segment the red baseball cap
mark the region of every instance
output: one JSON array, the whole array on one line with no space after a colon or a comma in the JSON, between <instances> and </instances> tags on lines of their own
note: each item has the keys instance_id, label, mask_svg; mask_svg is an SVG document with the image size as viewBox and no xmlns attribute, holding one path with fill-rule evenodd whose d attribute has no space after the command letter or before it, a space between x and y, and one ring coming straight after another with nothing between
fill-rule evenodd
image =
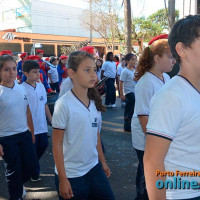
<instances>
[{"instance_id":1,"label":"red baseball cap","mask_svg":"<svg viewBox=\"0 0 200 200\"><path fill-rule=\"evenodd\" d=\"M47 61L49 61L51 59L48 57L44 59Z\"/></svg>"},{"instance_id":2,"label":"red baseball cap","mask_svg":"<svg viewBox=\"0 0 200 200\"><path fill-rule=\"evenodd\" d=\"M38 53L44 53L42 54L46 53L42 50L40 49L35 51Z\"/></svg>"},{"instance_id":3,"label":"red baseball cap","mask_svg":"<svg viewBox=\"0 0 200 200\"><path fill-rule=\"evenodd\" d=\"M36 55L30 55L25 59L28 60L40 60L40 57Z\"/></svg>"},{"instance_id":4,"label":"red baseball cap","mask_svg":"<svg viewBox=\"0 0 200 200\"><path fill-rule=\"evenodd\" d=\"M20 57L22 60L26 55L27 57L27 52L25 52L21 54Z\"/></svg>"},{"instance_id":5,"label":"red baseball cap","mask_svg":"<svg viewBox=\"0 0 200 200\"><path fill-rule=\"evenodd\" d=\"M61 55L60 58L61 60L68 59L68 56L64 55Z\"/></svg>"},{"instance_id":6,"label":"red baseball cap","mask_svg":"<svg viewBox=\"0 0 200 200\"><path fill-rule=\"evenodd\" d=\"M148 45L150 45L154 42L160 39L168 39L168 34L161 34L163 35L159 35L155 37L149 41Z\"/></svg>"},{"instance_id":7,"label":"red baseball cap","mask_svg":"<svg viewBox=\"0 0 200 200\"><path fill-rule=\"evenodd\" d=\"M85 46L80 49L78 50L81 51L85 51L89 53L90 54L94 54L94 47L90 46Z\"/></svg>"},{"instance_id":8,"label":"red baseball cap","mask_svg":"<svg viewBox=\"0 0 200 200\"><path fill-rule=\"evenodd\" d=\"M13 55L11 51L9 50L3 50L0 52L0 56L5 55Z\"/></svg>"}]
</instances>

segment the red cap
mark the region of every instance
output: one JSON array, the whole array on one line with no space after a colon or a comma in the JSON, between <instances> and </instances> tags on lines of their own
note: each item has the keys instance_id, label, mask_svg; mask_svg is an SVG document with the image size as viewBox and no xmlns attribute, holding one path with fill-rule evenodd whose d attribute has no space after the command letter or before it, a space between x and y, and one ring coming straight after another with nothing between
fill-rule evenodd
<instances>
[{"instance_id":1,"label":"red cap","mask_svg":"<svg viewBox=\"0 0 200 200\"><path fill-rule=\"evenodd\" d=\"M20 57L22 60L26 55L27 57L27 52L25 52L21 54Z\"/></svg>"},{"instance_id":2,"label":"red cap","mask_svg":"<svg viewBox=\"0 0 200 200\"><path fill-rule=\"evenodd\" d=\"M28 60L40 60L40 57L36 55L30 55L25 59Z\"/></svg>"},{"instance_id":3,"label":"red cap","mask_svg":"<svg viewBox=\"0 0 200 200\"><path fill-rule=\"evenodd\" d=\"M60 58L61 60L68 59L68 56L64 55L61 55Z\"/></svg>"},{"instance_id":4,"label":"red cap","mask_svg":"<svg viewBox=\"0 0 200 200\"><path fill-rule=\"evenodd\" d=\"M148 45L150 45L157 40L162 39L168 39L168 34L161 34L163 35L159 35L155 37L149 41Z\"/></svg>"},{"instance_id":5,"label":"red cap","mask_svg":"<svg viewBox=\"0 0 200 200\"><path fill-rule=\"evenodd\" d=\"M49 61L51 59L48 57L44 59L47 61Z\"/></svg>"},{"instance_id":6,"label":"red cap","mask_svg":"<svg viewBox=\"0 0 200 200\"><path fill-rule=\"evenodd\" d=\"M35 51L38 53L44 53L42 54L46 53L42 50L39 49Z\"/></svg>"},{"instance_id":7,"label":"red cap","mask_svg":"<svg viewBox=\"0 0 200 200\"><path fill-rule=\"evenodd\" d=\"M78 50L81 51L85 51L89 53L90 54L94 54L94 47L90 46L85 46L80 49Z\"/></svg>"},{"instance_id":8,"label":"red cap","mask_svg":"<svg viewBox=\"0 0 200 200\"><path fill-rule=\"evenodd\" d=\"M9 50L3 50L0 52L0 56L5 55L13 55L11 51Z\"/></svg>"}]
</instances>

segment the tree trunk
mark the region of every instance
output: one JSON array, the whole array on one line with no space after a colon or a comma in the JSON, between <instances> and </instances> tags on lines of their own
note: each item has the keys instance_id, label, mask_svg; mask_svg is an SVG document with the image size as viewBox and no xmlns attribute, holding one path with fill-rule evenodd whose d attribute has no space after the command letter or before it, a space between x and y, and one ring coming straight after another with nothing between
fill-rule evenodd
<instances>
[{"instance_id":1,"label":"tree trunk","mask_svg":"<svg viewBox=\"0 0 200 200\"><path fill-rule=\"evenodd\" d=\"M171 30L175 22L175 0L169 0L168 3L168 7L169 21L169 30Z\"/></svg>"},{"instance_id":2,"label":"tree trunk","mask_svg":"<svg viewBox=\"0 0 200 200\"><path fill-rule=\"evenodd\" d=\"M125 43L126 53L131 53L132 51L132 41L131 26L132 28L131 22L132 24L131 15L131 5L130 0L124 0L124 10L125 26Z\"/></svg>"}]
</instances>

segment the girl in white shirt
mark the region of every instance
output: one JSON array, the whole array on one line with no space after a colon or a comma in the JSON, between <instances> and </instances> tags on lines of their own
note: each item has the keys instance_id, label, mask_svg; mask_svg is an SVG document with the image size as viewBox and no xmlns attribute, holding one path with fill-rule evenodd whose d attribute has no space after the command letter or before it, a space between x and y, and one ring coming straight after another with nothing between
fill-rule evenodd
<instances>
[{"instance_id":1,"label":"girl in white shirt","mask_svg":"<svg viewBox=\"0 0 200 200\"><path fill-rule=\"evenodd\" d=\"M36 165L36 156L33 145L34 141L34 131L30 109L29 110L27 95L25 89L20 85L14 82L17 76L17 66L15 61L12 56L8 55L0 56L0 154L4 160L6 169L6 173L5 173L8 186L8 190L10 195L10 200L15 200L22 199L25 195L25 191L22 185L28 180L29 180Z\"/></svg>"},{"instance_id":2,"label":"girl in white shirt","mask_svg":"<svg viewBox=\"0 0 200 200\"><path fill-rule=\"evenodd\" d=\"M149 42L149 46L145 48L139 60L138 67L137 65L135 76L135 81L138 81L135 87L135 108L134 113L131 124L132 140L133 147L135 148L139 161L136 180L137 199L144 199L142 200L148 199L145 183L143 164L143 158L145 146L146 132L146 126L148 121L150 101L154 94L161 89L162 86L170 79L168 75L163 72L167 72L171 71L175 61L170 51L167 38L169 36L166 34L164 35L158 36L153 39Z\"/></svg>"},{"instance_id":3,"label":"girl in white shirt","mask_svg":"<svg viewBox=\"0 0 200 200\"><path fill-rule=\"evenodd\" d=\"M116 91L114 83L115 83L116 73L116 65L114 61L113 60L113 54L112 52L108 52L106 56L106 60L102 67L102 72L101 70L102 77L103 79L103 75L104 76L109 78L105 81L106 86L106 90L105 105L109 108L115 108L117 107L115 103L116 101Z\"/></svg>"},{"instance_id":4,"label":"girl in white shirt","mask_svg":"<svg viewBox=\"0 0 200 200\"><path fill-rule=\"evenodd\" d=\"M75 200L82 199L86 200L93 199L104 199L113 200L114 197L107 178L110 176L110 170L106 163L102 150L99 132L101 124L101 116L100 111L106 111L99 96L94 88L95 83L97 79L96 70L96 66L94 58L86 52L80 51L76 51L70 54L68 62L68 73L73 83L73 89L60 97L56 103L54 111L52 124L53 126L53 151L55 163L56 165L55 174L56 185L60 200L67 199L71 199Z\"/></svg>"}]
</instances>

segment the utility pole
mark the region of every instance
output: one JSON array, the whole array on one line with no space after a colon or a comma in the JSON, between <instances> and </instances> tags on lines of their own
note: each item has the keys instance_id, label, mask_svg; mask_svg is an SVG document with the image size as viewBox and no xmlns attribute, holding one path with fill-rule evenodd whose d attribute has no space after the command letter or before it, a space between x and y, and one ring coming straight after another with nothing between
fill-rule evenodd
<instances>
[{"instance_id":1,"label":"utility pole","mask_svg":"<svg viewBox=\"0 0 200 200\"><path fill-rule=\"evenodd\" d=\"M90 46L92 46L92 0L89 0L90 8Z\"/></svg>"},{"instance_id":2,"label":"utility pole","mask_svg":"<svg viewBox=\"0 0 200 200\"><path fill-rule=\"evenodd\" d=\"M168 8L169 22L169 32L171 30L175 22L175 0L168 0Z\"/></svg>"},{"instance_id":3,"label":"utility pole","mask_svg":"<svg viewBox=\"0 0 200 200\"><path fill-rule=\"evenodd\" d=\"M131 29L132 25L131 14L131 4L130 0L124 0L124 10L125 26L125 41L126 51L127 53L131 53L132 51L132 36L131 32L132 33Z\"/></svg>"}]
</instances>

